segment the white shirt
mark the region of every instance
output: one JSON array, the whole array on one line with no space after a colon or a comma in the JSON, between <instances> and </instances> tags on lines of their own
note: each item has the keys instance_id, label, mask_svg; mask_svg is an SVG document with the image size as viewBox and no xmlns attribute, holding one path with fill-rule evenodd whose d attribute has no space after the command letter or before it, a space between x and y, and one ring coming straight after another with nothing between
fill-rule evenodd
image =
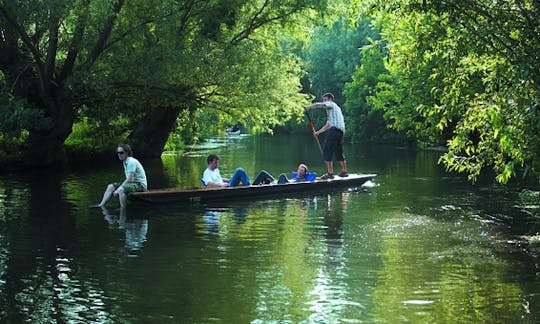
<instances>
[{"instance_id":1,"label":"white shirt","mask_svg":"<svg viewBox=\"0 0 540 324\"><path fill-rule=\"evenodd\" d=\"M327 101L323 103L326 107L327 116L330 127L335 127L339 129L344 133L345 133L345 126L344 119L341 108L334 102L332 101Z\"/></svg>"},{"instance_id":2,"label":"white shirt","mask_svg":"<svg viewBox=\"0 0 540 324\"><path fill-rule=\"evenodd\" d=\"M133 177L133 182L137 182L142 184L146 191L147 185L147 180L144 168L143 168L141 163L136 159L132 157L127 157L124 161L123 165L124 165L125 174L126 178L130 175L129 174L133 172L134 176Z\"/></svg>"},{"instance_id":3,"label":"white shirt","mask_svg":"<svg viewBox=\"0 0 540 324\"><path fill-rule=\"evenodd\" d=\"M208 168L204 171L203 176L203 180L206 185L208 185L211 183L217 184L219 185L223 183L223 180L220 174L220 172L218 168L212 170Z\"/></svg>"}]
</instances>

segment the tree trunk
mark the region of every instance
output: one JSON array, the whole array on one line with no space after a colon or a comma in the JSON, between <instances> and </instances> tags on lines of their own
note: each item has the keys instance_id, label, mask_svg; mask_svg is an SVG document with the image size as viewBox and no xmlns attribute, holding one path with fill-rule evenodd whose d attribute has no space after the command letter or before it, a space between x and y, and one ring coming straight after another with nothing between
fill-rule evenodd
<instances>
[{"instance_id":1,"label":"tree trunk","mask_svg":"<svg viewBox=\"0 0 540 324\"><path fill-rule=\"evenodd\" d=\"M52 118L52 125L48 128L31 130L28 139L28 150L24 164L31 166L59 166L67 164L67 158L64 143L68 136L71 134L74 121L74 111L70 100L68 100L64 90L60 88L53 92L45 104L44 111L55 111L54 116L47 116Z\"/></svg>"},{"instance_id":2,"label":"tree trunk","mask_svg":"<svg viewBox=\"0 0 540 324\"><path fill-rule=\"evenodd\" d=\"M174 108L162 107L152 108L147 117L138 123L128 139L130 145L132 146L138 157L160 157L170 133L175 129L177 118L181 108L177 107Z\"/></svg>"}]
</instances>

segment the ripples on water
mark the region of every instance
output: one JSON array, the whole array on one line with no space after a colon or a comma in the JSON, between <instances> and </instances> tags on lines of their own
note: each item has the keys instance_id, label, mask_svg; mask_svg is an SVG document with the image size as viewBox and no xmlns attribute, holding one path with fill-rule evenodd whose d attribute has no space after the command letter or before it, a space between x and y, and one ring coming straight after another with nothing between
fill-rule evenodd
<instances>
[{"instance_id":1,"label":"ripples on water","mask_svg":"<svg viewBox=\"0 0 540 324\"><path fill-rule=\"evenodd\" d=\"M430 322L534 322L539 320L539 267L536 256L518 240L535 226L534 220L515 220L521 215L511 195L492 186L474 187L461 178L441 177L433 170L426 171L425 165L436 164L436 158L422 158L418 166L399 153L394 160L351 159L350 167L381 174L365 188L335 192L207 204L131 205L125 216L114 206L104 210L87 208L104 190L104 179L117 178L117 164L105 172L60 176L42 185L21 181L17 176L0 178L0 319L15 322L115 323L120 322L200 323L214 322L237 323L283 323ZM186 173L184 163L194 163L189 159L203 160L208 151L202 150L184 162L174 161L173 168ZM291 148L290 155L302 149ZM289 161L282 169L297 162ZM247 152L258 151L248 146Z\"/></svg>"}]
</instances>

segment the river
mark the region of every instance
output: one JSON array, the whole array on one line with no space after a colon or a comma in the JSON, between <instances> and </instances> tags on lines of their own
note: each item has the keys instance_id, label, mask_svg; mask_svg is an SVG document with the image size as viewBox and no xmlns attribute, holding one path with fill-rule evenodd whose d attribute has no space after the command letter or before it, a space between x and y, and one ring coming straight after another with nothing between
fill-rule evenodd
<instances>
[{"instance_id":1,"label":"river","mask_svg":"<svg viewBox=\"0 0 540 324\"><path fill-rule=\"evenodd\" d=\"M401 322L424 323L471 322L492 323L540 323L540 275L537 245L527 244L522 237L538 233L538 210L520 203L518 189L501 186L486 178L473 185L464 176L447 173L436 163L441 153L371 145L346 145L345 150L350 172L377 173L375 181L366 186L329 193L318 193L214 203L152 205L131 202L125 215L120 213L115 200L104 210L87 207L99 201L107 183L123 179L123 169L118 161L95 163L62 171L38 171L0 174L0 322L60 323L139 323L396 323ZM216 138L183 155L166 154L159 160L143 160L151 188L196 186L206 166L206 156L211 153L219 154L221 174L228 175L240 165L253 177L262 168L276 175L284 171L294 171L299 162L305 162L312 171L323 174L323 165L317 146L310 136L279 136L248 136Z\"/></svg>"}]
</instances>

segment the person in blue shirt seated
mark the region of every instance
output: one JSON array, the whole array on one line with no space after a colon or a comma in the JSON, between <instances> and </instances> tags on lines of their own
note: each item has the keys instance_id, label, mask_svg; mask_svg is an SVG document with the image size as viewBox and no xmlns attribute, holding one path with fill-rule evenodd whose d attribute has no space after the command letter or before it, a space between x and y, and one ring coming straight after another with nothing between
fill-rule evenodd
<instances>
[{"instance_id":1,"label":"person in blue shirt seated","mask_svg":"<svg viewBox=\"0 0 540 324\"><path fill-rule=\"evenodd\" d=\"M219 161L219 157L214 154L210 154L207 158L208 167L203 174L202 182L207 186L216 187L232 187L237 186L241 183L247 186L251 185L249 177L245 171L245 170L241 168L237 168L234 172L230 180L224 179L221 177L220 172L218 166Z\"/></svg>"},{"instance_id":2,"label":"person in blue shirt seated","mask_svg":"<svg viewBox=\"0 0 540 324\"><path fill-rule=\"evenodd\" d=\"M283 184L293 182L298 182L311 181L315 180L316 174L308 172L308 167L304 164L299 164L297 171L292 173L291 179L288 179L286 173L281 173L277 181L278 184ZM262 170L256 178L253 183L254 185L263 184L269 184L274 182L275 178L271 174L264 170Z\"/></svg>"}]
</instances>

